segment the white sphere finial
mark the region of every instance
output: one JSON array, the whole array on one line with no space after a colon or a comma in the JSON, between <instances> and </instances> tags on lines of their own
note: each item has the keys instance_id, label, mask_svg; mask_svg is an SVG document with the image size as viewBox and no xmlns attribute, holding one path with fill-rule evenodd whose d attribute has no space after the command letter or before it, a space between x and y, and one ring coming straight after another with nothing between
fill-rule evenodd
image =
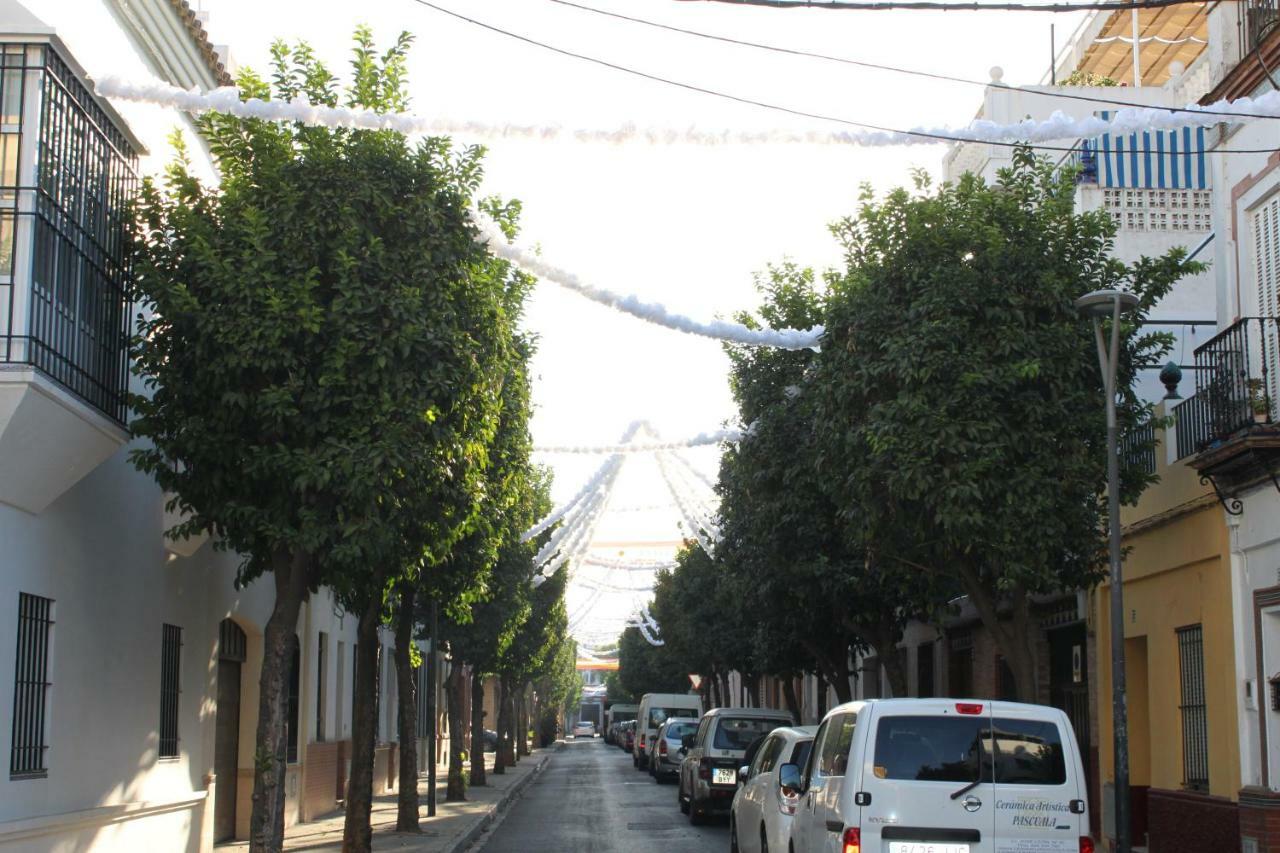
<instances>
[{"instance_id":1,"label":"white sphere finial","mask_svg":"<svg viewBox=\"0 0 1280 853\"><path fill-rule=\"evenodd\" d=\"M1002 80L1004 73L1003 69L999 66L993 66L989 71L991 82L998 85Z\"/></svg>"}]
</instances>

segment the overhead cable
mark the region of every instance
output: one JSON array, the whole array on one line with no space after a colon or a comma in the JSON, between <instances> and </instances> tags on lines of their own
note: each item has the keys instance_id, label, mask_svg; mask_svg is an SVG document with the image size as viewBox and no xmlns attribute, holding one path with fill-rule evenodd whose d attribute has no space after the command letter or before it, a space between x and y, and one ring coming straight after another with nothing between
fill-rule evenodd
<instances>
[{"instance_id":1,"label":"overhead cable","mask_svg":"<svg viewBox=\"0 0 1280 853\"><path fill-rule=\"evenodd\" d=\"M781 46L724 36L667 24L567 0L550 0L552 3L680 34L734 45L759 49L786 55L832 62L862 68L961 84L1002 88L1011 91L1046 97L1124 107L1149 108L1153 105L1133 101L1093 96L1057 90L1041 91L1009 86L1001 83L900 67L854 59L801 49ZM1187 40L1204 43L1194 37L1183 40L1167 40L1152 35L1139 41L1153 40L1171 44ZM1218 115L1216 111L1206 109L1194 111L1208 115ZM1250 115L1251 118L1278 118L1270 115ZM1170 111L1179 112L1188 108L1169 107ZM1095 39L1100 43L1105 43L1111 39ZM1119 36L1111 38L1125 39Z\"/></svg>"},{"instance_id":2,"label":"overhead cable","mask_svg":"<svg viewBox=\"0 0 1280 853\"><path fill-rule=\"evenodd\" d=\"M730 5L767 7L782 9L794 8L851 11L929 10L936 11L1016 11L1066 13L1089 11L1160 9L1184 5L1203 5L1203 0L1097 0L1081 3L971 2L963 3L944 0L680 0L680 2L716 2Z\"/></svg>"}]
</instances>

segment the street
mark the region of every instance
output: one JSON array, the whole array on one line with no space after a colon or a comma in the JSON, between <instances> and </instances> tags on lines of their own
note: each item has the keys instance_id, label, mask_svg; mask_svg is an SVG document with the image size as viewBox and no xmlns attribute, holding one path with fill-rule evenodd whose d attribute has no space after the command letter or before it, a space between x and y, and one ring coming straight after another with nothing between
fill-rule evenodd
<instances>
[{"instance_id":1,"label":"street","mask_svg":"<svg viewBox=\"0 0 1280 853\"><path fill-rule=\"evenodd\" d=\"M728 850L727 820L713 820L708 826L692 827L677 806L675 783L656 785L648 774L633 769L630 755L597 739L570 742L554 756L540 778L535 780L480 849L486 853L594 853L651 853L658 846L666 853L686 853Z\"/></svg>"}]
</instances>

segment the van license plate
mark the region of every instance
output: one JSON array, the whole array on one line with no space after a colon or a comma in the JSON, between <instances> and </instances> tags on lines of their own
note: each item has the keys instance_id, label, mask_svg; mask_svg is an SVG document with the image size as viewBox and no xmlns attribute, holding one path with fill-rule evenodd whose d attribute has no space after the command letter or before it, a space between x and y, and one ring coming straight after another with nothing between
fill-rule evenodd
<instances>
[{"instance_id":1,"label":"van license plate","mask_svg":"<svg viewBox=\"0 0 1280 853\"><path fill-rule=\"evenodd\" d=\"M915 842L899 842L895 841L889 843L889 853L970 853L970 845L965 843Z\"/></svg>"},{"instance_id":2,"label":"van license plate","mask_svg":"<svg viewBox=\"0 0 1280 853\"><path fill-rule=\"evenodd\" d=\"M736 783L736 771L731 768L713 768L712 784L726 784L730 785Z\"/></svg>"}]
</instances>

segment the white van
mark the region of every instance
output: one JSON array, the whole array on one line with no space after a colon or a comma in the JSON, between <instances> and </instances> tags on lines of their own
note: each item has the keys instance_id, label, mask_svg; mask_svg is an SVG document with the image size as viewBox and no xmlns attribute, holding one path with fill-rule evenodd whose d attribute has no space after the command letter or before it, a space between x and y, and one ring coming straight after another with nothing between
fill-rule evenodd
<instances>
[{"instance_id":1,"label":"white van","mask_svg":"<svg viewBox=\"0 0 1280 853\"><path fill-rule=\"evenodd\" d=\"M659 728L670 717L681 717L697 719L702 715L701 697L696 694L666 694L652 693L642 695L637 716L633 752L633 766L639 769L647 769L648 765L646 746L656 735Z\"/></svg>"},{"instance_id":2,"label":"white van","mask_svg":"<svg viewBox=\"0 0 1280 853\"><path fill-rule=\"evenodd\" d=\"M778 782L788 795L800 797L790 833L793 853L914 853L925 850L936 853L1092 853L1083 767L1073 728L1064 712L1055 708L999 701L940 699L888 699L846 703L831 710L823 720L804 769L788 763L779 769Z\"/></svg>"}]
</instances>

